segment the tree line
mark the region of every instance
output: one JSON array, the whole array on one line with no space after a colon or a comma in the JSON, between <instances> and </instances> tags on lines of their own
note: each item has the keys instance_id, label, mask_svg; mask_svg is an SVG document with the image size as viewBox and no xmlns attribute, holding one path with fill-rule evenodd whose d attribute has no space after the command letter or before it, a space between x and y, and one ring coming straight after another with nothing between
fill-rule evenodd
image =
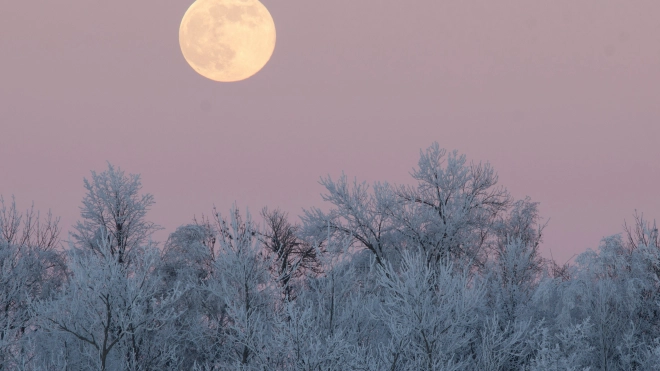
<instances>
[{"instance_id":1,"label":"tree line","mask_svg":"<svg viewBox=\"0 0 660 371\"><path fill-rule=\"evenodd\" d=\"M570 265L543 259L539 252L545 226L539 214L538 203L528 198L516 200L498 182L497 174L489 164L467 162L465 155L444 150L436 142L424 150L411 174L413 185L350 181L346 176L321 178L328 212L317 208L304 209L298 223L279 209L263 208L256 218L235 206L225 214L216 210L174 230L161 246L151 238L160 227L147 218L155 198L142 190L140 177L108 164L108 169L85 180L80 219L66 238L62 237L58 218L49 213L43 218L32 208L24 212L0 197L0 370L488 370L653 370L660 364L660 253L657 228L635 212L633 225L624 225L623 232L603 239L597 249L584 252Z\"/></svg>"}]
</instances>

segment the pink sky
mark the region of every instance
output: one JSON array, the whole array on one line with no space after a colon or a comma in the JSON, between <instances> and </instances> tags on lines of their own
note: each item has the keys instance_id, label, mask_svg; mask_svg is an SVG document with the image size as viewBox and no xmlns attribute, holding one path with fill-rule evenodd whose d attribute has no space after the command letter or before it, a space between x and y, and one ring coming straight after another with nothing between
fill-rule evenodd
<instances>
[{"instance_id":1,"label":"pink sky","mask_svg":"<svg viewBox=\"0 0 660 371\"><path fill-rule=\"evenodd\" d=\"M255 212L264 206L281 207L297 217L303 207L322 206L319 176L345 174L366 181L410 182L409 171L416 165L420 150L437 140L442 147L458 150L472 160L492 162L501 181L517 199L528 195L540 204L542 216L551 219L545 235L544 255L563 261L588 248L596 248L601 237L619 232L636 208L650 218L659 217L660 151L660 29L658 1L563 0L559 1L500 0L496 1L264 0L276 23L278 40L272 59L260 73L243 82L222 84L198 76L185 62L178 46L178 26L191 1L104 1L68 0L64 1L5 1L0 7L0 192L7 200L13 193L22 209L34 201L35 208L61 216L65 229L77 219L84 190L82 180L91 170L104 171L107 160L128 172L142 174L144 190L156 196L151 219L166 228L159 238L216 205L223 212L234 202Z\"/></svg>"}]
</instances>

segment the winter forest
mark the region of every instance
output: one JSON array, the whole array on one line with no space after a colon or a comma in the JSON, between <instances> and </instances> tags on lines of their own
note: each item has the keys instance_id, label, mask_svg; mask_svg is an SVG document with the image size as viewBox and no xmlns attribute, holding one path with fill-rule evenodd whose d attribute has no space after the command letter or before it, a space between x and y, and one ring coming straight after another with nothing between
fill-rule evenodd
<instances>
[{"instance_id":1,"label":"winter forest","mask_svg":"<svg viewBox=\"0 0 660 371\"><path fill-rule=\"evenodd\" d=\"M293 218L279 209L264 208L252 214L236 205L230 210L215 210L172 231L166 241L155 242L151 235L161 228L148 220L154 197L142 189L140 178L112 165L84 180L85 195L80 206L80 219L64 237L57 217L18 209L12 197L0 203L0 370L495 370L655 370L660 366L660 253L657 228L639 214L617 234L605 238L570 264L558 264L539 255L545 223L532 199L513 199L488 163L467 162L465 155L441 149L437 143L421 151L409 185L351 182L346 176L321 178L323 209L312 207Z\"/></svg>"}]
</instances>

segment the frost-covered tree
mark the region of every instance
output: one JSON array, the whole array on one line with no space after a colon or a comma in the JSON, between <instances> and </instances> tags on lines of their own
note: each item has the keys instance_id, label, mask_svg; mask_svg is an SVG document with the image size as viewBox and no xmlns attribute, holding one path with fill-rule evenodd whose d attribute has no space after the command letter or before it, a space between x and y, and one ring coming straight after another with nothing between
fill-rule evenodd
<instances>
[{"instance_id":1,"label":"frost-covered tree","mask_svg":"<svg viewBox=\"0 0 660 371\"><path fill-rule=\"evenodd\" d=\"M304 211L303 222L303 236L310 243L319 246L326 244L342 245L347 238L352 246L360 247L372 252L378 265L384 265L386 260L396 260L398 246L395 242L394 231L390 215L387 210L393 200L388 184L375 183L373 192L369 192L369 186L365 183L358 183L356 179L351 186L343 173L338 180L334 181L330 176L321 179L320 183L326 188L327 193L322 196L323 200L330 203L335 207L326 213L318 208L313 208Z\"/></svg>"},{"instance_id":2,"label":"frost-covered tree","mask_svg":"<svg viewBox=\"0 0 660 371\"><path fill-rule=\"evenodd\" d=\"M481 264L485 258L487 244L492 236L494 223L510 208L512 200L505 188L497 186L498 178L493 168L488 163L484 164L467 163L465 155L459 155L457 151L449 153L439 147L438 143L433 143L430 147L420 153L419 166L410 173L417 184L413 186L398 186L395 192L399 200L396 204L400 206L393 215L397 224L405 238L406 244L414 248L421 246L430 261L440 262L443 258L460 259L465 264Z\"/></svg>"},{"instance_id":3,"label":"frost-covered tree","mask_svg":"<svg viewBox=\"0 0 660 371\"><path fill-rule=\"evenodd\" d=\"M99 245L97 241L101 236L108 239L111 254L116 255L119 263L128 263L130 253L133 248L146 244L154 232L161 228L146 219L146 214L154 202L153 196L149 194L140 194L142 186L139 175L132 174L127 175L119 168L108 163L108 169L99 174L93 171L91 180L84 178L84 184L86 191L81 209L82 220L75 224L75 231L72 235L80 248L97 249Z\"/></svg>"},{"instance_id":4,"label":"frost-covered tree","mask_svg":"<svg viewBox=\"0 0 660 371\"><path fill-rule=\"evenodd\" d=\"M292 280L300 277L307 272L319 274L322 270L320 264L318 255L319 251L318 247L300 238L300 225L292 224L288 219L288 215L279 209L271 210L264 208L261 213L264 220L264 228L259 234L263 245L273 256L273 264L271 272L282 287L284 297L288 300L293 299L296 294Z\"/></svg>"},{"instance_id":5,"label":"frost-covered tree","mask_svg":"<svg viewBox=\"0 0 660 371\"><path fill-rule=\"evenodd\" d=\"M233 207L227 220L219 213L215 213L215 230L218 247L212 269L212 275L204 282L200 283L199 289L207 293L207 307L202 319L206 327L199 342L208 349L206 354L197 362L197 366L209 369L232 369L259 370L269 366L269 352L276 352L277 347L272 340L276 297L269 269L271 263L269 253L261 244L257 235L258 227L253 223L249 212L244 218L239 212L238 208Z\"/></svg>"},{"instance_id":6,"label":"frost-covered tree","mask_svg":"<svg viewBox=\"0 0 660 371\"><path fill-rule=\"evenodd\" d=\"M182 369L192 369L196 362L203 366L208 361L214 359L214 354L220 350L215 347L215 336L222 331L221 319L223 314L219 311L221 299L209 293L208 286L216 275L215 267L217 257L216 230L205 218L203 223L197 222L179 227L169 237L165 245L163 253L163 261L160 267L161 287L165 290L177 284L185 285L188 289L173 305L184 314L168 325L169 336L177 346L177 354Z\"/></svg>"},{"instance_id":7,"label":"frost-covered tree","mask_svg":"<svg viewBox=\"0 0 660 371\"><path fill-rule=\"evenodd\" d=\"M539 202L533 202L527 197L524 199L513 202L509 211L505 214L500 214L494 224L494 229L496 238L496 242L493 247L494 251L496 255L504 251L507 244L514 240L519 240L521 244L528 246L534 256L537 266L542 264L538 250L543 236L543 231L549 222L541 224L538 206Z\"/></svg>"},{"instance_id":8,"label":"frost-covered tree","mask_svg":"<svg viewBox=\"0 0 660 371\"><path fill-rule=\"evenodd\" d=\"M381 303L375 314L386 327L389 339L378 349L380 369L399 370L457 370L469 368L475 364L470 354L477 343L480 310L483 305L484 289L480 284L471 285L467 272L456 273L451 263L446 262L434 270L430 267L424 252L405 251L400 269L395 269L389 264L384 268L378 268L378 283L382 290Z\"/></svg>"},{"instance_id":9,"label":"frost-covered tree","mask_svg":"<svg viewBox=\"0 0 660 371\"><path fill-rule=\"evenodd\" d=\"M543 262L536 248L527 245L520 239L510 241L498 252L493 261L488 263L485 273L489 283L489 297L491 301L491 307L504 321L511 321L518 318L530 318L531 314L528 305L535 291L544 270Z\"/></svg>"},{"instance_id":10,"label":"frost-covered tree","mask_svg":"<svg viewBox=\"0 0 660 371\"><path fill-rule=\"evenodd\" d=\"M284 369L318 370L335 370L358 369L365 365L363 358L372 339L381 333L374 327L368 309L374 298L367 297L364 288L360 286L355 270L349 262L336 264L319 275L308 275L304 281L306 289L293 301L285 303L282 314L278 317L276 338L281 347Z\"/></svg>"},{"instance_id":11,"label":"frost-covered tree","mask_svg":"<svg viewBox=\"0 0 660 371\"><path fill-rule=\"evenodd\" d=\"M641 244L630 250L623 241L619 234L603 239L598 251L588 251L578 256L579 269L569 288L568 294L572 317L578 320L588 319L593 326L589 338L590 344L594 349L592 363L595 367L605 370L624 369L639 369L644 363L648 346L660 337L658 330L658 286L658 277L654 267L658 262L658 247Z\"/></svg>"},{"instance_id":12,"label":"frost-covered tree","mask_svg":"<svg viewBox=\"0 0 660 371\"><path fill-rule=\"evenodd\" d=\"M480 351L482 364L479 368L500 370L509 369L521 369L536 351L533 345L535 337L539 336L540 324L544 322L544 317L534 317L535 310L530 304L540 282L544 268L535 246L530 246L519 237L497 249L493 260L487 263L480 279L485 281L485 285L487 289L487 312L483 313L480 333L481 343Z\"/></svg>"},{"instance_id":13,"label":"frost-covered tree","mask_svg":"<svg viewBox=\"0 0 660 371\"><path fill-rule=\"evenodd\" d=\"M542 237L542 232L545 226L540 224L537 207L538 203L531 202L529 198L514 202L511 210L494 223L496 240L491 249L490 258L482 272L483 276L487 278L489 288L488 293L491 308L503 321L512 321L520 318L529 319L532 314L529 310L528 305L546 269L546 263L540 254L539 247Z\"/></svg>"},{"instance_id":14,"label":"frost-covered tree","mask_svg":"<svg viewBox=\"0 0 660 371\"><path fill-rule=\"evenodd\" d=\"M0 195L0 370L7 370L33 367L32 360L34 353L38 351L35 334L36 330L34 316L29 309L29 303L49 296L59 285L63 277L63 261L54 248L59 244L59 220L49 212L46 219L42 220L32 207L25 213L18 212L14 198L8 208Z\"/></svg>"},{"instance_id":15,"label":"frost-covered tree","mask_svg":"<svg viewBox=\"0 0 660 371\"><path fill-rule=\"evenodd\" d=\"M422 248L429 260L438 263L444 258L461 259L463 264L482 265L486 258L488 245L495 239L495 223L505 215L512 203L511 197L503 187L497 187L497 176L489 164L467 164L465 156L454 151L447 156L447 152L436 143L420 153L419 166L410 173L417 184L413 186L391 186L387 183L376 183L371 191L366 183L353 182L352 187L344 174L336 182L330 177L320 179L327 192L322 198L334 206L328 213L316 208L306 210L303 219L307 238L322 242L327 228L335 238L350 237L360 246L373 253L378 264L383 266L386 260L395 265L403 250Z\"/></svg>"},{"instance_id":16,"label":"frost-covered tree","mask_svg":"<svg viewBox=\"0 0 660 371\"><path fill-rule=\"evenodd\" d=\"M19 212L16 206L15 198L13 197L8 209L3 197L0 194L0 241L16 246L23 246L46 251L50 251L59 246L60 241L59 237L61 230L59 223L59 218L54 217L49 210L44 220L41 219L39 212L34 212L34 205L24 213Z\"/></svg>"},{"instance_id":17,"label":"frost-covered tree","mask_svg":"<svg viewBox=\"0 0 660 371\"><path fill-rule=\"evenodd\" d=\"M316 257L317 251L298 238L298 226L289 223L284 212L277 210L271 212L265 209L261 212L265 222L264 228L259 228L249 215L244 218L235 207L226 220L215 208L212 217L179 228L170 237L165 246L164 262L162 274L166 282L184 281L194 284L179 303L187 310L187 318L179 320L179 329L188 336L182 347L186 364L204 368L227 367L235 362L247 367L264 360L253 361L254 355L264 352L251 346L238 347L242 339L231 339L241 333L233 327L239 318L243 323L243 331L254 332L254 328L264 318L270 327L283 307L276 302L279 285L286 300L294 300L292 279L301 277L304 272L320 272ZM239 362L234 358L237 350L231 351L232 346L240 348L241 356ZM276 353L277 348L272 344L268 347ZM261 302L254 301L261 296Z\"/></svg>"},{"instance_id":18,"label":"frost-covered tree","mask_svg":"<svg viewBox=\"0 0 660 371\"><path fill-rule=\"evenodd\" d=\"M537 348L537 352L529 362L528 367L529 371L558 371L562 370L581 371L587 371L591 369L589 356L594 351L593 347L589 344L588 335L591 329L591 325L588 319L580 323L563 326L553 329L543 326L540 330L537 341L532 344Z\"/></svg>"},{"instance_id":19,"label":"frost-covered tree","mask_svg":"<svg viewBox=\"0 0 660 371\"><path fill-rule=\"evenodd\" d=\"M213 265L216 259L216 240L215 233L210 225L201 224L188 224L178 228L169 237L165 244L163 257L164 263L162 268L164 277L169 284L178 281L203 281L209 278L213 273Z\"/></svg>"},{"instance_id":20,"label":"frost-covered tree","mask_svg":"<svg viewBox=\"0 0 660 371\"><path fill-rule=\"evenodd\" d=\"M71 367L78 369L120 370L133 369L164 369L170 361L167 354L173 352L174 344L158 344L162 348L154 350L150 342L159 338L152 333L178 316L172 305L182 294L182 286L176 285L162 293L156 273L160 259L160 252L150 245L134 247L136 253L130 268L120 262L105 232L100 237L93 251L87 250L70 249L68 256L69 277L61 292L51 299L36 303L34 309L40 319L40 325L51 337L59 339L64 348L51 349L51 354L41 354L47 364L56 360L60 364L50 364L49 367Z\"/></svg>"}]
</instances>

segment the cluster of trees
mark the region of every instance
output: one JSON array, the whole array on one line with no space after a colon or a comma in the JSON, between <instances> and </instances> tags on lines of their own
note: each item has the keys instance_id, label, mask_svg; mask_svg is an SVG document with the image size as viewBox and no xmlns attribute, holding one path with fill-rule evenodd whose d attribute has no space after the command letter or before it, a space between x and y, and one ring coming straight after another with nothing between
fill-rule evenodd
<instances>
[{"instance_id":1,"label":"cluster of trees","mask_svg":"<svg viewBox=\"0 0 660 371\"><path fill-rule=\"evenodd\" d=\"M161 227L148 221L147 214L155 199L141 191L140 178L112 166L86 180L80 220L64 244L61 240L58 220L49 214L43 219L31 209L24 214L0 198L0 370L514 370L651 370L660 363L660 253L657 228L638 216L624 232L604 239L597 250L584 252L573 265L560 265L539 256L544 226L540 219L537 204L529 199L515 200L497 182L497 175L489 164L467 163L465 156L432 145L421 153L411 186L349 182L346 176L322 178L328 210L306 209L299 223L293 223L283 211L263 209L257 221L234 206L225 216L218 211L175 230L161 247L150 236Z\"/></svg>"}]
</instances>

